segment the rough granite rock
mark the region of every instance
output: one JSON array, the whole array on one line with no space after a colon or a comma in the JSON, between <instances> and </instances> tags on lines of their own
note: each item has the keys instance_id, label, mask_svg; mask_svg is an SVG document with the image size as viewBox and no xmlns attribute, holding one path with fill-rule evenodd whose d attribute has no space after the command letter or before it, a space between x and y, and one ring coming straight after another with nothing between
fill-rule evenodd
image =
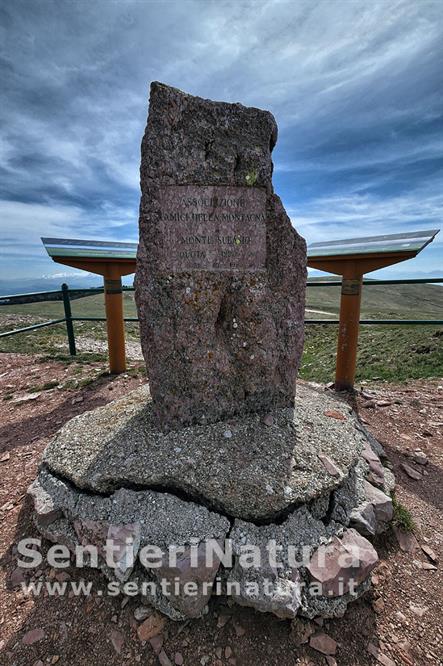
<instances>
[{"instance_id":1,"label":"rough granite rock","mask_svg":"<svg viewBox=\"0 0 443 666\"><path fill-rule=\"evenodd\" d=\"M360 584L356 587L352 594L350 593L343 594L342 596L324 596L317 594L307 594L299 611L300 616L305 617L309 619L313 619L317 617L328 618L339 618L344 616L349 604L355 601L365 593L370 588L371 584L370 575Z\"/></svg>"},{"instance_id":2,"label":"rough granite rock","mask_svg":"<svg viewBox=\"0 0 443 666\"><path fill-rule=\"evenodd\" d=\"M151 571L146 570L138 560L128 581L129 583L137 585L137 588L142 590L140 597L143 604L153 607L174 621L182 621L187 619L187 615L178 608L181 605L180 594L171 599L171 597L163 594L161 589L158 585L158 580L153 576Z\"/></svg>"},{"instance_id":3,"label":"rough granite rock","mask_svg":"<svg viewBox=\"0 0 443 666\"><path fill-rule=\"evenodd\" d=\"M62 517L49 524L41 524L37 515L34 516L34 521L36 525L43 537L54 543L64 545L73 553L75 552L75 548L79 545L78 537L73 526L68 519Z\"/></svg>"},{"instance_id":4,"label":"rough granite rock","mask_svg":"<svg viewBox=\"0 0 443 666\"><path fill-rule=\"evenodd\" d=\"M363 423L359 422L359 429L363 432L375 454L380 458L386 459L386 453L382 445L369 430L365 427Z\"/></svg>"},{"instance_id":5,"label":"rough granite rock","mask_svg":"<svg viewBox=\"0 0 443 666\"><path fill-rule=\"evenodd\" d=\"M140 546L141 538L141 526L139 522L119 524L115 525L109 521L101 520L93 520L80 516L73 521L74 529L80 544L86 546L92 544L96 546L101 557L105 559L106 554L104 547L108 540L113 542L115 549L113 555L114 566L112 568L112 572L117 580L123 582L127 580L132 572Z\"/></svg>"},{"instance_id":6,"label":"rough granite rock","mask_svg":"<svg viewBox=\"0 0 443 666\"><path fill-rule=\"evenodd\" d=\"M356 464L351 470L338 489L333 494L331 504L331 511L330 515L331 519L345 526L348 526L352 510L358 505L363 502L365 498L364 489L364 480L367 470L367 464L361 457Z\"/></svg>"},{"instance_id":7,"label":"rough granite rock","mask_svg":"<svg viewBox=\"0 0 443 666\"><path fill-rule=\"evenodd\" d=\"M379 488L374 486L366 480L362 484L364 499L362 500L360 493L359 499L363 501L354 506L350 515L350 524L358 530L361 534L372 536L384 532L387 528L393 516L393 505L391 497Z\"/></svg>"},{"instance_id":8,"label":"rough granite rock","mask_svg":"<svg viewBox=\"0 0 443 666\"><path fill-rule=\"evenodd\" d=\"M356 588L365 581L378 560L378 555L369 541L354 529L347 529L341 538L334 536L330 543L320 545L313 555L307 567L313 581L322 585L322 596L338 597L353 591L352 586Z\"/></svg>"},{"instance_id":9,"label":"rough granite rock","mask_svg":"<svg viewBox=\"0 0 443 666\"><path fill-rule=\"evenodd\" d=\"M186 546L183 553L178 554L176 566L171 563L165 564L152 572L159 582L163 580L168 581L172 587L177 580L180 585L180 594L174 595L173 606L187 617L199 617L203 608L211 596L211 588L205 590L205 583L212 584L219 569L220 560L214 552L212 559L212 567L210 564L208 544L206 540L197 544L195 562L192 561L191 546ZM183 591L187 584L193 584L198 592L194 595L187 595ZM225 544L223 539L214 539L222 552Z\"/></svg>"},{"instance_id":10,"label":"rough granite rock","mask_svg":"<svg viewBox=\"0 0 443 666\"><path fill-rule=\"evenodd\" d=\"M366 481L364 484L365 495L367 500L373 507L377 522L377 533L384 531L393 517L393 505L391 497L386 494Z\"/></svg>"},{"instance_id":11,"label":"rough granite rock","mask_svg":"<svg viewBox=\"0 0 443 666\"><path fill-rule=\"evenodd\" d=\"M183 492L194 501L203 500L210 507L238 518L257 521L272 520L290 507L324 496L341 485L357 461L365 440L357 426L358 421L346 404L327 394L300 383L297 390L295 416L290 409L275 410L271 426L263 424L259 415L253 414L203 426L194 426L164 433L155 425L147 387L142 387L107 405L73 418L56 435L45 451L42 462L57 475L72 482L79 488L102 493L129 486L164 489ZM340 473L331 474L322 461L326 454ZM325 410L339 410L345 419L339 420L325 416ZM352 508L358 503L351 499Z\"/></svg>"},{"instance_id":12,"label":"rough granite rock","mask_svg":"<svg viewBox=\"0 0 443 666\"><path fill-rule=\"evenodd\" d=\"M362 456L366 461L369 467L368 480L375 485L379 487L383 487L385 482L384 468L381 462L379 457L370 445L368 441L366 441L362 452Z\"/></svg>"},{"instance_id":13,"label":"rough granite rock","mask_svg":"<svg viewBox=\"0 0 443 666\"><path fill-rule=\"evenodd\" d=\"M137 261L136 298L140 321L141 340L151 386L155 420L165 430L195 423L206 424L234 415L270 411L293 406L296 377L302 350L306 269L306 243L296 232L279 199L273 192L271 152L276 142L277 127L273 116L267 111L194 97L160 83L152 83L148 121L142 144L141 174L140 237ZM224 200L225 194L237 207L235 213L259 213L249 223L244 215L233 219ZM222 256L218 264L212 261L214 244L224 243L231 261Z\"/></svg>"},{"instance_id":14,"label":"rough granite rock","mask_svg":"<svg viewBox=\"0 0 443 666\"><path fill-rule=\"evenodd\" d=\"M353 509L350 515L350 525L363 535L374 536L377 532L377 520L373 505L369 502L364 502L364 503Z\"/></svg>"},{"instance_id":15,"label":"rough granite rock","mask_svg":"<svg viewBox=\"0 0 443 666\"><path fill-rule=\"evenodd\" d=\"M211 594L225 590L237 603L285 618L341 617L349 604L370 586L369 575L378 558L373 546L360 534L378 534L392 517L392 502L387 494L395 484L394 476L382 465L383 449L358 420L349 405L320 389L301 383L295 396L295 382L303 344L306 244L292 226L279 198L273 193L271 155L278 133L273 115L258 109L200 99L155 82L151 87L150 111L142 146L140 224L136 287L142 345L150 384L66 423L46 448L37 478L28 491L34 502L36 525L43 536L75 553L87 550L83 565L98 568L124 595L138 593L144 601L176 621L202 616ZM158 634L164 621L151 615L139 629L140 641ZM326 636L316 637L310 643L329 656L336 649ZM154 650L163 664L170 661L159 645ZM261 561L251 563L251 548ZM225 558L232 543L233 560Z\"/></svg>"},{"instance_id":16,"label":"rough granite rock","mask_svg":"<svg viewBox=\"0 0 443 666\"><path fill-rule=\"evenodd\" d=\"M294 511L281 525L257 526L241 521L236 521L230 535L233 543L233 551L236 556L234 566L228 576L227 583L233 586L231 593L234 600L241 605L252 607L263 612L271 612L280 618L293 618L298 614L311 618L318 616L329 617L341 617L351 601L359 597L369 586L368 576L378 559L376 551L368 541L353 529L343 530L343 526L332 521L328 523L315 519L305 505ZM257 547L260 553L260 566L243 567L241 559L248 563L250 545ZM273 542L276 547L275 563L269 563L268 546Z\"/></svg>"},{"instance_id":17,"label":"rough granite rock","mask_svg":"<svg viewBox=\"0 0 443 666\"><path fill-rule=\"evenodd\" d=\"M38 521L39 527L44 528L59 519L63 517L61 505L50 491L46 490L37 479L29 486L27 493L31 496L34 504L35 516ZM56 478L55 482L59 482Z\"/></svg>"}]
</instances>

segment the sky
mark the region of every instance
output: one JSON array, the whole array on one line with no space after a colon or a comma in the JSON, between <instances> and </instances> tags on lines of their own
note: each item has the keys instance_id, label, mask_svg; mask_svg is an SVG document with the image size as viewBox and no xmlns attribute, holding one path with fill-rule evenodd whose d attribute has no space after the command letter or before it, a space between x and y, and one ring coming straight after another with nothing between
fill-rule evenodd
<instances>
[{"instance_id":1,"label":"sky","mask_svg":"<svg viewBox=\"0 0 443 666\"><path fill-rule=\"evenodd\" d=\"M443 215L443 16L441 0L290 0L189 0L155 2L126 0L3 0L0 6L0 281L72 280L91 281L91 276L53 263L45 254L39 236L137 241L140 145L146 122L149 84L155 79L203 97L270 109L279 125L279 140L274 152L274 184L296 229L310 242L441 227ZM443 275L443 233L415 259L383 271L385 277L422 277Z\"/></svg>"}]
</instances>

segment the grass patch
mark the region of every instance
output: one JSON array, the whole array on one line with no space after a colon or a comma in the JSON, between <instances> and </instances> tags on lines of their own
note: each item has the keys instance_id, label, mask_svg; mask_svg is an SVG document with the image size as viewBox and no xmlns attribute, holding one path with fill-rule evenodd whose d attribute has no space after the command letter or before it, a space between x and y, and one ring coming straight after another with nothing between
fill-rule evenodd
<instances>
[{"instance_id":1,"label":"grass patch","mask_svg":"<svg viewBox=\"0 0 443 666\"><path fill-rule=\"evenodd\" d=\"M146 367L142 364L137 364L127 369L126 374L131 377L134 378L143 378L147 376L147 374Z\"/></svg>"},{"instance_id":2,"label":"grass patch","mask_svg":"<svg viewBox=\"0 0 443 666\"><path fill-rule=\"evenodd\" d=\"M412 379L443 377L443 327L432 326L362 326L360 331L356 381L384 380L391 382L400 382ZM300 373L302 379L326 383L334 380L338 330L338 326L326 325L307 325L305 329L305 342Z\"/></svg>"},{"instance_id":3,"label":"grass patch","mask_svg":"<svg viewBox=\"0 0 443 666\"><path fill-rule=\"evenodd\" d=\"M66 328L64 324L60 324L25 333L21 333L0 339L0 352L24 353L35 354L50 353L54 354L59 350L67 349L67 343ZM3 326L4 330L13 328L10 326Z\"/></svg>"},{"instance_id":4,"label":"grass patch","mask_svg":"<svg viewBox=\"0 0 443 666\"><path fill-rule=\"evenodd\" d=\"M41 392L50 390L57 387L59 385L59 381L55 380L51 380L41 385L30 386L29 385L27 390L32 393L37 392Z\"/></svg>"},{"instance_id":5,"label":"grass patch","mask_svg":"<svg viewBox=\"0 0 443 666\"><path fill-rule=\"evenodd\" d=\"M363 285L361 310L362 318L379 318L432 319L441 319L443 307L443 286L434 284L413 284L409 285ZM307 308L328 312L332 314L338 314L341 288L337 287L308 287L306 291ZM311 314L311 318L321 318L320 314ZM331 279L340 279L336 277Z\"/></svg>"},{"instance_id":6,"label":"grass patch","mask_svg":"<svg viewBox=\"0 0 443 666\"><path fill-rule=\"evenodd\" d=\"M443 306L443 287L439 285L419 284L411 285L398 285L364 286L362 294L362 317L409 318L431 318L440 319ZM0 313L38 316L44 319L64 317L63 305L61 301L40 301L27 304L4 305L0 307ZM340 287L308 287L306 291L307 308L337 314L339 310L340 296ZM85 297L71 300L71 307L73 316L86 316L105 317L104 295L100 293ZM123 295L124 313L126 317L136 317L137 313L134 299L134 292L124 290ZM311 314L312 318L321 318L321 314ZM338 280L337 276L331 279Z\"/></svg>"},{"instance_id":7,"label":"grass patch","mask_svg":"<svg viewBox=\"0 0 443 666\"><path fill-rule=\"evenodd\" d=\"M87 365L99 362L107 363L107 352L82 352L78 351L75 357L70 357L65 324L61 324L35 330L28 333L20 333L16 335L0 338L0 352L19 353L37 355L41 357L43 361L59 361L68 365L72 363ZM102 325L98 326L92 323L82 322L74 324L76 338L84 337L100 341L106 340L106 334ZM3 330L10 329L12 325L6 326L2 325Z\"/></svg>"},{"instance_id":8,"label":"grass patch","mask_svg":"<svg viewBox=\"0 0 443 666\"><path fill-rule=\"evenodd\" d=\"M0 306L0 313L9 314L30 315L45 319L52 319L64 317L64 310L62 301L38 301L33 303L6 305ZM104 297L103 293L93 295L71 300L71 310L73 316L80 316L105 317ZM124 317L133 317L137 316L133 292L123 292Z\"/></svg>"},{"instance_id":9,"label":"grass patch","mask_svg":"<svg viewBox=\"0 0 443 666\"><path fill-rule=\"evenodd\" d=\"M71 356L68 354L62 354L58 353L54 354L48 354L43 357L42 361L57 361L67 365L75 364L80 366L83 365L90 365L103 362L103 363L107 363L107 354L104 353L88 352L79 353L78 351L76 356ZM81 367L73 369L75 373L81 373Z\"/></svg>"},{"instance_id":10,"label":"grass patch","mask_svg":"<svg viewBox=\"0 0 443 666\"><path fill-rule=\"evenodd\" d=\"M393 513L393 524L401 529L406 532L411 533L415 531L416 527L414 520L410 511L403 505L397 500L395 494L392 495Z\"/></svg>"}]
</instances>

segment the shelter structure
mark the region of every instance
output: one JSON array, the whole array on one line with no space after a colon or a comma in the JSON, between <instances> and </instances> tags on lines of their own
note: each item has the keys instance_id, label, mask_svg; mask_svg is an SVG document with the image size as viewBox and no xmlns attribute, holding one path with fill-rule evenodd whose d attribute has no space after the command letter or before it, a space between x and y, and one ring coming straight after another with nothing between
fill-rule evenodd
<instances>
[{"instance_id":1,"label":"shelter structure","mask_svg":"<svg viewBox=\"0 0 443 666\"><path fill-rule=\"evenodd\" d=\"M308 257L307 262L309 267L342 276L339 330L336 363L335 390L351 390L355 380L363 275L415 257L434 239L439 230L433 229L406 233L312 243L308 247Z\"/></svg>"},{"instance_id":2,"label":"shelter structure","mask_svg":"<svg viewBox=\"0 0 443 666\"><path fill-rule=\"evenodd\" d=\"M103 276L109 360L111 373L119 374L126 370L124 317L122 291L122 276L131 274L135 272L137 243L131 243L52 238L41 238L48 255L56 262Z\"/></svg>"},{"instance_id":3,"label":"shelter structure","mask_svg":"<svg viewBox=\"0 0 443 666\"><path fill-rule=\"evenodd\" d=\"M342 276L339 330L336 365L335 390L352 390L355 378L363 275L415 257L434 239L439 230L431 230L312 243L308 246L307 263L309 267ZM104 276L104 286L110 370L113 374L126 371L124 322L121 277L136 272L137 243L130 243L52 238L41 238L46 250L55 262Z\"/></svg>"}]
</instances>

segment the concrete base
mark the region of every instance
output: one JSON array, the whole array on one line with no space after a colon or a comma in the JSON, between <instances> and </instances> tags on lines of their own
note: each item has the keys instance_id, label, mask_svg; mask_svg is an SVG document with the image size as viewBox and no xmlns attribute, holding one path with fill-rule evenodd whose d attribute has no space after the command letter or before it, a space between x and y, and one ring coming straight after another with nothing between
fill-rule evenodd
<instances>
[{"instance_id":1,"label":"concrete base","mask_svg":"<svg viewBox=\"0 0 443 666\"><path fill-rule=\"evenodd\" d=\"M121 586L131 582L147 583L142 591L145 601L176 620L201 615L211 593L229 593L238 603L286 617L342 616L349 602L368 588L368 576L378 557L367 537L384 530L393 514L389 492L393 486L393 476L379 461L380 446L365 431L348 405L325 392L299 384L295 413L285 408L268 415L248 415L209 425L188 427L165 434L154 427L147 386L137 390L124 398L68 421L46 448L38 477L28 490L34 501L36 524L44 536L74 551L80 545L96 545L99 565L109 580ZM152 567L144 558L147 546L154 546L163 553L159 567ZM112 563L106 560L106 543L111 539L116 547ZM342 558L351 552L355 556L351 566L343 567ZM173 545L180 553L173 563L166 556ZM275 562L270 561L270 544L276 544ZM217 555L209 562L206 556L214 549ZM193 595L185 588L186 583L193 583Z\"/></svg>"}]
</instances>

